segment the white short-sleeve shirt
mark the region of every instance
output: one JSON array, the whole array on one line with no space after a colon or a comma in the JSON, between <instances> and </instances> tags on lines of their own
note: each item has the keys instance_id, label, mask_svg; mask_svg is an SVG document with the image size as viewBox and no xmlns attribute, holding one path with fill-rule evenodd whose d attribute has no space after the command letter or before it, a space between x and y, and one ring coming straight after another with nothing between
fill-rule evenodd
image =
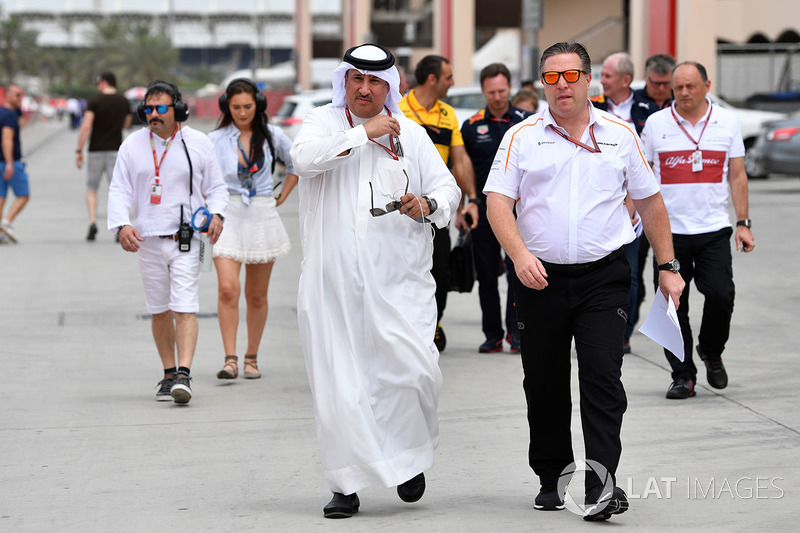
<instances>
[{"instance_id":1,"label":"white short-sleeve shirt","mask_svg":"<svg viewBox=\"0 0 800 533\"><path fill-rule=\"evenodd\" d=\"M731 158L744 157L745 151L738 120L732 113L708 100L709 107L703 118L693 125L678 114L673 105L650 116L642 133L642 140L647 160L652 162L656 177L661 184L664 201L668 211L672 233L690 235L716 231L730 226L728 208L729 188L728 184L729 162ZM699 149L702 154L702 168L694 172L692 163L693 153ZM679 122L686 131L681 130Z\"/></svg>"},{"instance_id":2,"label":"white short-sleeve shirt","mask_svg":"<svg viewBox=\"0 0 800 533\"><path fill-rule=\"evenodd\" d=\"M549 110L532 116L511 128L504 136L493 163L484 192L496 192L517 200L517 224L519 232L529 251L544 261L560 264L579 264L598 260L633 240L635 236L624 201L627 192L634 199L644 199L659 192L659 187L646 160L638 137L632 125L606 112L594 108L587 100L590 113L590 124L579 141L592 147L591 128L600 153L593 153L570 142L552 129L559 128Z\"/></svg>"}]
</instances>

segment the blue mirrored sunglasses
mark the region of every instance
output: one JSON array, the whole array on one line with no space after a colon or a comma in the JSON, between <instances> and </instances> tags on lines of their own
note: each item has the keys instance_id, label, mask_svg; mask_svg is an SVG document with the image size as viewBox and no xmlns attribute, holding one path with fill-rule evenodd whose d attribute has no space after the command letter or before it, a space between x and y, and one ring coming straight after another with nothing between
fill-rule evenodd
<instances>
[{"instance_id":1,"label":"blue mirrored sunglasses","mask_svg":"<svg viewBox=\"0 0 800 533\"><path fill-rule=\"evenodd\" d=\"M147 115L152 114L154 110L161 114L166 113L169 107L174 107L173 103L168 105L162 104L158 105L147 105L143 107L143 112Z\"/></svg>"}]
</instances>

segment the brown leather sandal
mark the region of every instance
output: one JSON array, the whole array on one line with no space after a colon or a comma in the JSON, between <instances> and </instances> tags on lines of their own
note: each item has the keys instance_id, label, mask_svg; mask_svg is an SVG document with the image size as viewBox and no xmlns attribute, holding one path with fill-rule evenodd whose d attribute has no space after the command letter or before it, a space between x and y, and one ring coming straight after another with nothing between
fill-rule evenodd
<instances>
[{"instance_id":1,"label":"brown leather sandal","mask_svg":"<svg viewBox=\"0 0 800 533\"><path fill-rule=\"evenodd\" d=\"M244 379L261 379L261 374L257 365L257 354L250 355L244 355Z\"/></svg>"},{"instance_id":2,"label":"brown leather sandal","mask_svg":"<svg viewBox=\"0 0 800 533\"><path fill-rule=\"evenodd\" d=\"M238 376L238 357L234 355L225 355L225 363L223 369L217 373L217 379L236 379Z\"/></svg>"}]
</instances>

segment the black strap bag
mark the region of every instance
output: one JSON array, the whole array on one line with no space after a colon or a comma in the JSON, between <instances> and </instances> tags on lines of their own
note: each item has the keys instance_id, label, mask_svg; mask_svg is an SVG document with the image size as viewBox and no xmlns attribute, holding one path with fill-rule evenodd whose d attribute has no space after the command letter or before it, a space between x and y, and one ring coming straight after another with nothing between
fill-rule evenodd
<instances>
[{"instance_id":1,"label":"black strap bag","mask_svg":"<svg viewBox=\"0 0 800 533\"><path fill-rule=\"evenodd\" d=\"M450 273L450 283L449 290L462 293L471 291L475 282L476 276L475 264L473 252L473 245L471 232L468 230L459 230L459 236L451 252L449 261Z\"/></svg>"}]
</instances>

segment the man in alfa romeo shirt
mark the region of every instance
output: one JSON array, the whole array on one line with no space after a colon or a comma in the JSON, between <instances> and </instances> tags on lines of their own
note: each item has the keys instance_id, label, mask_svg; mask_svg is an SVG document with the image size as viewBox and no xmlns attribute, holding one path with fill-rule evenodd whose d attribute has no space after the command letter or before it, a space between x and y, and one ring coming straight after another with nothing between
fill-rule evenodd
<instances>
[{"instance_id":1,"label":"man in alfa romeo shirt","mask_svg":"<svg viewBox=\"0 0 800 533\"><path fill-rule=\"evenodd\" d=\"M705 300L697 347L698 356L705 362L708 383L714 388L721 389L727 387L728 377L721 356L729 336L734 300L730 238L733 232L727 210L729 190L737 218L735 236L736 250L751 252L755 246L748 209L748 185L744 165L744 147L739 124L735 116L725 109L713 104L707 96L710 86L705 67L695 61L678 64L672 74L672 87L675 99L672 106L649 116L642 135L645 154L661 184L663 197L669 213L675 256L679 262L680 273L686 282L677 312L684 342L684 361L679 361L672 353L665 351L672 368L672 383L666 395L668 399L683 399L694 396L697 370L693 361L693 342L688 313L689 288L692 278Z\"/></svg>"}]
</instances>

